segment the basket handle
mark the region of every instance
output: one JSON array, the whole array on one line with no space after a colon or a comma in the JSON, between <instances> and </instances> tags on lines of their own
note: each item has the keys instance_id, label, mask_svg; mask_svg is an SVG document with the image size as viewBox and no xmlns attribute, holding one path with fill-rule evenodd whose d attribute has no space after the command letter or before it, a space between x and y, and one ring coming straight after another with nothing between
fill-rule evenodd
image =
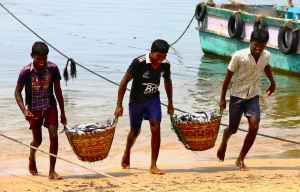
<instances>
[{"instance_id":1,"label":"basket handle","mask_svg":"<svg viewBox=\"0 0 300 192\"><path fill-rule=\"evenodd\" d=\"M184 145L188 150L190 147L188 144L180 131L180 130L177 125L177 124L174 119L173 117L173 113L170 113L170 119L173 126L176 127L177 130L181 138Z\"/></svg>"}]
</instances>

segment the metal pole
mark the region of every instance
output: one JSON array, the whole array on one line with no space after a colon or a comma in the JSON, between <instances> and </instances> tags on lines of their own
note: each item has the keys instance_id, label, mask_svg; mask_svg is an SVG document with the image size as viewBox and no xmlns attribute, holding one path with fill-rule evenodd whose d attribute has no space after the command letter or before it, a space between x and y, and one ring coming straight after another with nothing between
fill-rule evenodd
<instances>
[{"instance_id":1,"label":"metal pole","mask_svg":"<svg viewBox=\"0 0 300 192\"><path fill-rule=\"evenodd\" d=\"M286 6L291 6L292 4L292 0L287 0Z\"/></svg>"},{"instance_id":2,"label":"metal pole","mask_svg":"<svg viewBox=\"0 0 300 192\"><path fill-rule=\"evenodd\" d=\"M213 0L207 0L207 4L210 5L214 4L213 3Z\"/></svg>"}]
</instances>

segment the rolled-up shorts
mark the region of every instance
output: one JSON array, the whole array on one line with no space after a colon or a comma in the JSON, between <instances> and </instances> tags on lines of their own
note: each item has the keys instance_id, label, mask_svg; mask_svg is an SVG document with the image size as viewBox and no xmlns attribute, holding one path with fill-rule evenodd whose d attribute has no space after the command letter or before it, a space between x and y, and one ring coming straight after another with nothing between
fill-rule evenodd
<instances>
[{"instance_id":1,"label":"rolled-up shorts","mask_svg":"<svg viewBox=\"0 0 300 192\"><path fill-rule=\"evenodd\" d=\"M57 105L53 106L43 110L40 110L30 111L33 115L33 116L29 121L30 126L29 129L37 129L42 127L43 124L45 126L43 127L49 128L50 125L57 127L58 127L58 116Z\"/></svg>"},{"instance_id":2,"label":"rolled-up shorts","mask_svg":"<svg viewBox=\"0 0 300 192\"><path fill-rule=\"evenodd\" d=\"M160 98L155 98L155 99L142 103L135 102L131 101L129 103L129 108L130 124L131 128L136 129L140 128L142 123L143 119L147 120L152 119L156 120L160 122L162 117L162 113L161 109Z\"/></svg>"},{"instance_id":3,"label":"rolled-up shorts","mask_svg":"<svg viewBox=\"0 0 300 192\"><path fill-rule=\"evenodd\" d=\"M250 99L243 99L238 97L232 96L230 96L229 111L229 127L231 127L237 129L240 123L243 112L245 117L256 117L254 118L260 119L260 113L259 96L256 96Z\"/></svg>"}]
</instances>

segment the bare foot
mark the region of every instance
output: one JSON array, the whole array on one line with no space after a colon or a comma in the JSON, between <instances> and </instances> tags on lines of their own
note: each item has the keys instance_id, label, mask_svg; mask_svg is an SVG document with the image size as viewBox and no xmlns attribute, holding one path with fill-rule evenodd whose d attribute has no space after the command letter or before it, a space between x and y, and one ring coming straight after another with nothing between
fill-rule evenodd
<instances>
[{"instance_id":1,"label":"bare foot","mask_svg":"<svg viewBox=\"0 0 300 192\"><path fill-rule=\"evenodd\" d=\"M124 154L121 161L121 165L123 169L130 169L130 155L126 155L126 153L124 153Z\"/></svg>"},{"instance_id":2,"label":"bare foot","mask_svg":"<svg viewBox=\"0 0 300 192\"><path fill-rule=\"evenodd\" d=\"M64 179L60 176L54 171L49 171L49 175L48 178L51 179L59 180L63 180Z\"/></svg>"},{"instance_id":3,"label":"bare foot","mask_svg":"<svg viewBox=\"0 0 300 192\"><path fill-rule=\"evenodd\" d=\"M222 142L217 152L217 157L219 158L219 162L223 162L225 158L226 147L228 146L223 146Z\"/></svg>"},{"instance_id":4,"label":"bare foot","mask_svg":"<svg viewBox=\"0 0 300 192\"><path fill-rule=\"evenodd\" d=\"M29 172L33 175L38 175L38 171L36 167L36 163L35 158L29 157Z\"/></svg>"},{"instance_id":5,"label":"bare foot","mask_svg":"<svg viewBox=\"0 0 300 192\"><path fill-rule=\"evenodd\" d=\"M249 170L246 166L244 162L245 161L242 161L238 159L237 160L235 164L236 166L240 168L240 171L249 171Z\"/></svg>"},{"instance_id":6,"label":"bare foot","mask_svg":"<svg viewBox=\"0 0 300 192\"><path fill-rule=\"evenodd\" d=\"M166 173L156 167L152 168L151 167L149 172L151 173L149 174L153 174L162 175Z\"/></svg>"}]
</instances>

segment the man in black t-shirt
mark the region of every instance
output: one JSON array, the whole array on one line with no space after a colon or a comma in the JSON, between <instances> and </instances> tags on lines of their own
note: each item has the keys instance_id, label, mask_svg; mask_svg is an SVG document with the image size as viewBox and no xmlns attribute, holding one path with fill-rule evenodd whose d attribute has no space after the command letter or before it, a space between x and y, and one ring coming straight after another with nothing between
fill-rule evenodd
<instances>
[{"instance_id":1,"label":"man in black t-shirt","mask_svg":"<svg viewBox=\"0 0 300 192\"><path fill-rule=\"evenodd\" d=\"M151 52L138 57L134 59L128 69L120 83L118 94L117 106L115 112L116 117L122 116L123 112L123 108L122 103L128 82L133 79L130 95L129 105L130 125L130 131L128 134L126 147L122 158L121 165L123 169L130 169L130 152L140 132L143 119L149 120L152 135L151 142L152 153L151 160L150 173L160 175L166 173L158 169L156 164L159 152L161 139L160 136L160 124L162 116L159 94L160 77L163 77L168 100L167 112L173 114L174 112L172 97L172 84L170 68L170 64L166 57L169 49L169 45L165 40L157 39L152 43Z\"/></svg>"}]
</instances>

